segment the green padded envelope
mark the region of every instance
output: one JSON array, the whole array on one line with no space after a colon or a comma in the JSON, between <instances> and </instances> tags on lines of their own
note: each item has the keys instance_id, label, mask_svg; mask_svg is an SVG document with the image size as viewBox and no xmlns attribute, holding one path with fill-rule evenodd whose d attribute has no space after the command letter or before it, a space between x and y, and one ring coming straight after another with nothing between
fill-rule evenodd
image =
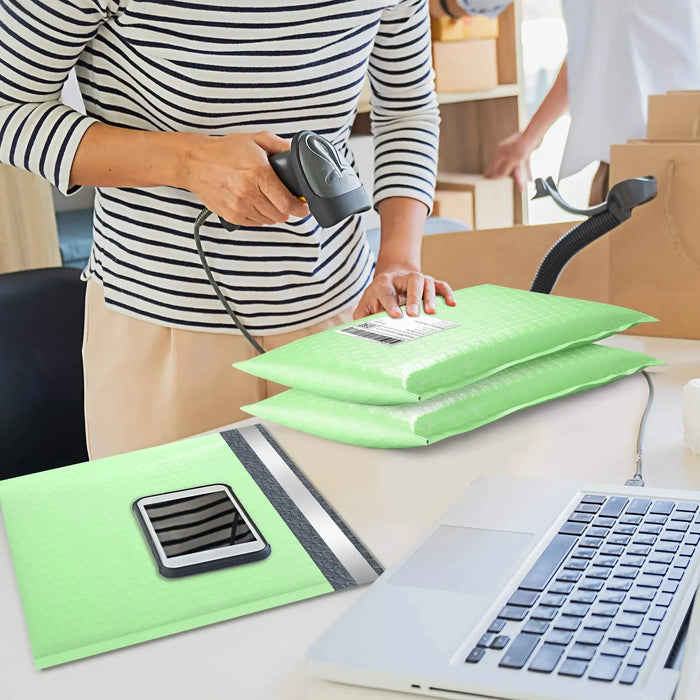
<instances>
[{"instance_id":1,"label":"green padded envelope","mask_svg":"<svg viewBox=\"0 0 700 700\"><path fill-rule=\"evenodd\" d=\"M656 320L644 314L616 306L489 285L482 285L456 291L457 307L448 307L442 299L437 300L438 314L392 319L384 313L303 338L233 366L246 372L294 388L340 400L377 405L403 404L421 401L464 386L511 366L549 353L601 339L640 323Z\"/></svg>"},{"instance_id":2,"label":"green padded envelope","mask_svg":"<svg viewBox=\"0 0 700 700\"><path fill-rule=\"evenodd\" d=\"M606 346L587 345L544 356L499 372L466 387L452 391L419 403L400 406L378 406L340 401L297 390L290 390L243 408L253 415L309 433L341 442L370 447L397 448L426 445L456 434L468 431L529 406L605 384L649 366L664 363L643 354Z\"/></svg>"},{"instance_id":3,"label":"green padded envelope","mask_svg":"<svg viewBox=\"0 0 700 700\"><path fill-rule=\"evenodd\" d=\"M42 668L372 581L383 570L261 426L251 427L205 436L140 451L0 482L0 500L36 666ZM269 557L261 561L178 579L161 578L130 506L139 497L216 483L228 484L272 548Z\"/></svg>"}]
</instances>

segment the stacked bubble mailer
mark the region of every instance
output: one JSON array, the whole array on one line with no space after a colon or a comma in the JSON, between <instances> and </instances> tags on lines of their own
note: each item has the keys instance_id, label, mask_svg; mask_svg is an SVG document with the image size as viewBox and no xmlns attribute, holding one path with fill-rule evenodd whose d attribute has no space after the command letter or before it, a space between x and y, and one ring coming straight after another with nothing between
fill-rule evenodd
<instances>
[{"instance_id":1,"label":"stacked bubble mailer","mask_svg":"<svg viewBox=\"0 0 700 700\"><path fill-rule=\"evenodd\" d=\"M364 446L393 448L425 445L475 428L529 406L596 387L662 362L646 355L593 343L640 323L657 320L633 310L595 302L536 293L490 285L483 285L456 291L457 306L451 307L438 299L436 314L396 319L380 314L315 334L233 366L248 373L288 386L289 390L242 409L258 417L333 440Z\"/></svg>"}]
</instances>

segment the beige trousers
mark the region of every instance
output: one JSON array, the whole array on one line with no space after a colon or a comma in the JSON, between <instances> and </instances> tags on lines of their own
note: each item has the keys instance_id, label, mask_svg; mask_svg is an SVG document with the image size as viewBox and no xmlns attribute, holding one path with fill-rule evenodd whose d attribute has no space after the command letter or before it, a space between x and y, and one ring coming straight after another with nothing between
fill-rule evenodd
<instances>
[{"instance_id":1,"label":"beige trousers","mask_svg":"<svg viewBox=\"0 0 700 700\"><path fill-rule=\"evenodd\" d=\"M139 320L105 308L103 288L91 279L87 284L83 355L85 386L85 414L88 451L92 459L166 443L251 417L240 410L240 406L258 401L284 390L282 386L246 374L231 367L232 363L253 357L256 353L244 338L238 335L190 331L170 328ZM353 308L348 308L331 318L302 330L270 336L256 337L257 342L267 351L291 341L351 320Z\"/></svg>"}]
</instances>

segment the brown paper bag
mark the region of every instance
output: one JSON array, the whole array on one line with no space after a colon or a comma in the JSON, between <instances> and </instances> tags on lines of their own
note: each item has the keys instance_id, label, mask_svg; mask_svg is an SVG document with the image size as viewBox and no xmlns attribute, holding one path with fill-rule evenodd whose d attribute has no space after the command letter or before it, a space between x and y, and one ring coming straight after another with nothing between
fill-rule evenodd
<instances>
[{"instance_id":1,"label":"brown paper bag","mask_svg":"<svg viewBox=\"0 0 700 700\"><path fill-rule=\"evenodd\" d=\"M534 226L518 226L505 228L430 235L422 239L422 268L425 273L446 281L455 289L487 283L529 290L541 261L555 242L574 226L576 221ZM608 302L609 262L608 240L605 236L584 249L565 267L553 291L558 295L604 302Z\"/></svg>"},{"instance_id":2,"label":"brown paper bag","mask_svg":"<svg viewBox=\"0 0 700 700\"><path fill-rule=\"evenodd\" d=\"M656 176L658 186L657 198L635 210L631 218L610 234L610 303L643 311L658 318L660 323L644 325L638 332L647 335L700 339L700 143L666 142L639 142L611 147L610 185L628 178L650 175Z\"/></svg>"},{"instance_id":3,"label":"brown paper bag","mask_svg":"<svg viewBox=\"0 0 700 700\"><path fill-rule=\"evenodd\" d=\"M700 92L676 92L663 95L650 95L648 99L648 114L647 137L651 139L685 141L693 141L700 140Z\"/></svg>"}]
</instances>

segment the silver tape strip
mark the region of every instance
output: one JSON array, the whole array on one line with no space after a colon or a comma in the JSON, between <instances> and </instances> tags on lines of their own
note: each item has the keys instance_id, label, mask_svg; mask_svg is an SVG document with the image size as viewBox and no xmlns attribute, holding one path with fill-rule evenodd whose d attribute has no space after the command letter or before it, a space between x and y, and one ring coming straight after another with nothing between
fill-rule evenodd
<instances>
[{"instance_id":1,"label":"silver tape strip","mask_svg":"<svg viewBox=\"0 0 700 700\"><path fill-rule=\"evenodd\" d=\"M287 494L294 502L304 516L359 585L374 581L378 575L352 543L304 485L260 432L255 425L238 428L238 431Z\"/></svg>"}]
</instances>

